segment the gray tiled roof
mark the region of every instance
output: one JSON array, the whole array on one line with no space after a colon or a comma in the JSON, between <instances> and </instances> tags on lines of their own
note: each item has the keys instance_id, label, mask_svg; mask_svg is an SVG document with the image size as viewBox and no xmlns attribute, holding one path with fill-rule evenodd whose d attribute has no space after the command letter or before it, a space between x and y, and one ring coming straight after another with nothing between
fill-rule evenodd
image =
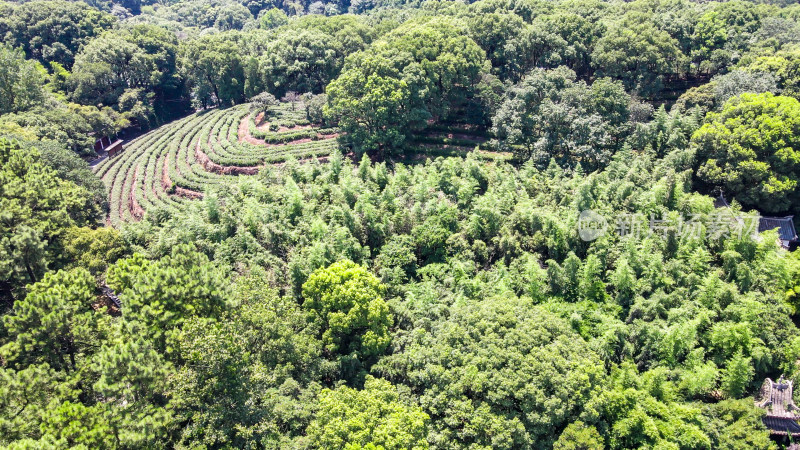
<instances>
[{"instance_id":1,"label":"gray tiled roof","mask_svg":"<svg viewBox=\"0 0 800 450\"><path fill-rule=\"evenodd\" d=\"M755 404L766 411L765 415L762 419L765 426L769 429L772 434L785 435L800 436L800 425L797 421L799 417L796 413L800 411L793 401L793 395L792 382L781 377L776 383L767 377L764 382L760 390L759 397Z\"/></svg>"},{"instance_id":2,"label":"gray tiled roof","mask_svg":"<svg viewBox=\"0 0 800 450\"><path fill-rule=\"evenodd\" d=\"M792 435L796 435L800 434L800 425L793 419L786 417L774 417L766 416L762 418L764 424L773 434L786 435L790 434Z\"/></svg>"},{"instance_id":3,"label":"gray tiled roof","mask_svg":"<svg viewBox=\"0 0 800 450\"><path fill-rule=\"evenodd\" d=\"M757 231L762 232L767 230L778 229L780 239L789 241L797 239L797 235L793 221L793 216L789 216L785 217L761 217L759 220L759 227Z\"/></svg>"}]
</instances>

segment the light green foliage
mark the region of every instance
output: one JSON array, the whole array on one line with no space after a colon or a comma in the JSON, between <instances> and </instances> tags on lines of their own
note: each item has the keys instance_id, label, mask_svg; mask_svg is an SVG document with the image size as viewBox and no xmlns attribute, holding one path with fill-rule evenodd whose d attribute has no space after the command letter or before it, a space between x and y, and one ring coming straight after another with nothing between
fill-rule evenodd
<instances>
[{"instance_id":1,"label":"light green foliage","mask_svg":"<svg viewBox=\"0 0 800 450\"><path fill-rule=\"evenodd\" d=\"M742 396L753 378L754 372L751 359L745 357L740 353L736 353L727 363L727 367L722 376L721 385L722 389L729 398L738 398Z\"/></svg>"},{"instance_id":2,"label":"light green foliage","mask_svg":"<svg viewBox=\"0 0 800 450\"><path fill-rule=\"evenodd\" d=\"M743 70L757 73L761 72L771 74L777 80L777 86L781 89L780 94L796 98L800 97L800 51L795 47L789 47L784 50L776 52L769 52L765 55L753 55L746 60L742 60Z\"/></svg>"},{"instance_id":3,"label":"light green foliage","mask_svg":"<svg viewBox=\"0 0 800 450\"><path fill-rule=\"evenodd\" d=\"M793 309L794 314L800 313L800 299L798 296L800 293L800 253L792 252L787 260L787 267L791 274L785 294L787 302Z\"/></svg>"},{"instance_id":4,"label":"light green foliage","mask_svg":"<svg viewBox=\"0 0 800 450\"><path fill-rule=\"evenodd\" d=\"M711 448L711 440L702 428L703 422L700 410L694 406L671 402L671 382L665 378L665 371L652 371L640 376L632 364L624 364L619 368L612 370L608 385L587 403L583 416L584 422L594 423L604 437L606 448L613 449L622 448L663 447Z\"/></svg>"},{"instance_id":5,"label":"light green foliage","mask_svg":"<svg viewBox=\"0 0 800 450\"><path fill-rule=\"evenodd\" d=\"M326 110L327 115L337 121L340 127L364 150L377 149L380 153L385 148L401 147L405 139L404 131L408 125L407 119L397 112L406 109L411 97L411 93L406 82L373 74L364 79L364 74L357 70L347 70L328 87L330 102Z\"/></svg>"},{"instance_id":6,"label":"light green foliage","mask_svg":"<svg viewBox=\"0 0 800 450\"><path fill-rule=\"evenodd\" d=\"M288 91L321 93L324 87L337 73L341 66L344 55L340 44L327 34L315 29L294 29L282 33L279 39L272 41L259 65L264 78L266 87L278 97L283 97Z\"/></svg>"},{"instance_id":7,"label":"light green foliage","mask_svg":"<svg viewBox=\"0 0 800 450\"><path fill-rule=\"evenodd\" d=\"M569 67L582 77L591 73L591 61L593 49L606 30L606 26L601 22L597 22L586 16L584 11L570 11L568 12L555 12L555 14L538 17L533 24L536 28L540 23L542 27L562 39L565 45L560 55L560 63Z\"/></svg>"},{"instance_id":8,"label":"light green foliage","mask_svg":"<svg viewBox=\"0 0 800 450\"><path fill-rule=\"evenodd\" d=\"M110 107L85 106L74 103L65 103L52 96L47 96L44 103L25 111L3 115L0 119L0 129L7 129L9 134L26 141L25 146L43 146L46 154L48 148L65 147L84 157L95 155L93 147L95 140L91 133L96 133L101 136L112 135L130 124L127 118ZM60 172L62 168L55 169Z\"/></svg>"},{"instance_id":9,"label":"light green foliage","mask_svg":"<svg viewBox=\"0 0 800 450\"><path fill-rule=\"evenodd\" d=\"M53 409L49 413L42 427L44 438L37 441L36 445L42 448L50 448L47 444L51 439L62 446L91 447L108 446L112 441L108 439L113 431L111 427L105 423L102 416L101 407L88 407L78 402L66 401L59 405L53 405Z\"/></svg>"},{"instance_id":10,"label":"light green foliage","mask_svg":"<svg viewBox=\"0 0 800 450\"><path fill-rule=\"evenodd\" d=\"M741 1L719 2L698 18L694 32L692 49L690 53L693 63L698 65L699 71L707 73L716 73L738 59L738 50L746 47L747 41L753 33L759 29L762 14L753 3Z\"/></svg>"},{"instance_id":11,"label":"light green foliage","mask_svg":"<svg viewBox=\"0 0 800 450\"><path fill-rule=\"evenodd\" d=\"M91 41L89 45L85 46L77 57L70 80L73 85L73 97L81 103L114 105L125 89L146 86L150 81L150 74L155 68L151 59L146 57L145 52L119 32L109 32Z\"/></svg>"},{"instance_id":12,"label":"light green foliage","mask_svg":"<svg viewBox=\"0 0 800 450\"><path fill-rule=\"evenodd\" d=\"M673 240L656 236L623 239L612 234L586 245L573 233L576 208L587 206L603 211L648 211L707 215L714 211L711 198L690 192L688 165L680 150L666 149L667 158L622 148L602 172L567 174L555 164L542 171L530 165L488 164L476 158L443 158L420 165L353 163L337 154L327 165L289 163L280 168L265 168L260 178L243 177L214 196L214 204L204 202L159 224L148 220L127 227L122 237L161 257L150 260L140 254L114 263L106 278L122 299L122 316L100 330L101 350L88 350L78 373L90 373L91 384L79 388L92 397L137 398L136 402L98 404L75 397L74 383L47 380L44 399L16 390L9 400L43 405L55 400L52 416L25 411L35 441L93 439L108 435L97 415L111 416L121 440L131 445L242 446L255 441L267 447L312 447L310 424L349 423L322 419L319 397L326 386L335 412L372 393L362 387L367 370L390 381L402 407L415 404L428 416L427 431L416 430L421 445L456 447L466 445L525 448L576 441L594 446L596 429L605 448L682 445L710 449L745 437L762 446L764 431L754 413L709 412L719 395L750 396L757 381L792 364L796 357L777 343L790 342L798 335L781 296L791 287L795 269L771 239L706 238ZM235 268L240 277L232 294L224 293L214 265ZM379 352L367 356L363 339L373 325L380 339ZM191 241L214 257L214 263L180 246ZM351 446L383 446L372 433ZM370 304L379 306L377 320L369 321ZM344 415L362 423L358 408ZM71 427L63 426L68 417L81 418ZM363 263L332 262L345 256Z\"/></svg>"},{"instance_id":13,"label":"light green foliage","mask_svg":"<svg viewBox=\"0 0 800 450\"><path fill-rule=\"evenodd\" d=\"M44 81L41 71L30 61L26 61L22 49L13 49L5 45L0 45L0 114L23 111L29 109L34 106L43 103L45 94L43 87Z\"/></svg>"},{"instance_id":14,"label":"light green foliage","mask_svg":"<svg viewBox=\"0 0 800 450\"><path fill-rule=\"evenodd\" d=\"M129 448L152 447L165 438L165 430L170 421L169 412L162 408L165 401L164 381L171 368L145 341L135 338L132 342L115 344L109 342L90 358L80 358L80 370L71 374L52 370L45 365L28 367L17 372L4 370L2 375L8 389L4 392L8 408L16 406L15 415L9 414L3 417L26 420L25 424L18 422L18 428L2 435L6 438L19 439L15 443L23 448ZM19 437L23 434L29 439L28 443Z\"/></svg>"},{"instance_id":15,"label":"light green foliage","mask_svg":"<svg viewBox=\"0 0 800 450\"><path fill-rule=\"evenodd\" d=\"M622 148L601 173L567 175L555 164L546 170L480 162L474 157L463 159L444 158L424 165L395 165L393 172L364 159L357 165L335 157L328 165L292 164L264 173L278 189L270 191L257 181L246 179L220 195L214 219L203 214L168 223L149 239L164 244L194 240L242 267L252 266L256 257L274 264L270 277L278 284L299 288L318 267L327 267L335 255L354 254L375 266L374 270L389 286L387 298L394 311L393 355L379 358L375 371L399 385L411 385L431 417L432 443L455 446L469 439L495 442L475 430L486 430L500 442L531 442L536 432L553 442L581 413L544 409L534 422L504 418L512 403L503 399L519 385L539 386L534 375L488 371L487 364L527 342L517 336L535 331L539 319L554 326L553 339L519 348L522 355L550 352L538 360L556 365L562 360L550 348L557 336L567 336L569 355L595 355L588 364L561 370L547 379L560 379L562 373L592 373L598 376L629 359L647 374L639 387L647 393L625 393L626 404L648 403L643 413L632 411L602 413L604 418L580 418L605 437L615 425L619 448L638 442L678 442L676 436L686 429L687 441L705 445L712 438L695 416L697 409L681 410L690 401L714 402L732 357L740 348L753 364L755 381L792 360L776 343L796 334L783 302L775 302L790 284L791 272L772 239L683 239L676 241L658 236L619 239L614 233L583 248L572 230L578 204L611 211L656 211L657 217L677 211L704 216L713 212L712 199L691 192L687 161L670 149L667 160ZM331 361L338 378L359 384L350 359ZM455 380L484 380L487 394L475 398ZM500 299L531 295L498 319ZM635 427L654 421L656 431L642 436ZM461 356L470 347L477 354L473 367ZM483 327L503 326L504 333L477 334ZM731 335L721 323L742 324ZM475 418L469 427L455 426L465 417ZM458 342L459 360L447 342ZM310 323L313 336L320 332L319 322ZM506 331L511 323L520 331L512 336ZM228 236L215 243L208 236ZM480 349L503 348L503 353Z\"/></svg>"},{"instance_id":16,"label":"light green foliage","mask_svg":"<svg viewBox=\"0 0 800 450\"><path fill-rule=\"evenodd\" d=\"M768 92L775 93L778 91L775 79L769 72L749 72L737 70L724 75L718 76L713 79L715 102L718 108L721 108L727 100L743 93L751 93L758 94Z\"/></svg>"},{"instance_id":17,"label":"light green foliage","mask_svg":"<svg viewBox=\"0 0 800 450\"><path fill-rule=\"evenodd\" d=\"M236 40L226 35L210 35L193 41L187 45L182 47L181 62L188 77L187 82L193 91L199 106L205 107L209 105L228 105L245 101L245 76L243 60L238 51Z\"/></svg>"},{"instance_id":18,"label":"light green foliage","mask_svg":"<svg viewBox=\"0 0 800 450\"><path fill-rule=\"evenodd\" d=\"M41 430L45 437L53 436L72 445L85 445L90 447L121 448L152 447L165 438L167 428L171 422L170 412L163 407L167 397L165 381L171 372L171 367L153 348L152 344L142 338L133 335L123 337L127 342L108 342L93 357L87 368L96 380L91 386L82 387L104 401L92 402L83 402L79 399L66 401L49 411Z\"/></svg>"},{"instance_id":19,"label":"light green foliage","mask_svg":"<svg viewBox=\"0 0 800 450\"><path fill-rule=\"evenodd\" d=\"M276 28L286 24L288 22L288 18L285 13L281 10L277 8L273 8L265 11L259 18L259 24L261 28L270 29Z\"/></svg>"},{"instance_id":20,"label":"light green foliage","mask_svg":"<svg viewBox=\"0 0 800 450\"><path fill-rule=\"evenodd\" d=\"M345 355L352 353L365 357L379 355L390 343L389 331L392 321L388 306L383 298L384 288L378 279L364 268L350 261L341 261L314 272L303 285L304 308L312 311L322 330L322 339L329 351Z\"/></svg>"},{"instance_id":21,"label":"light green foliage","mask_svg":"<svg viewBox=\"0 0 800 450\"><path fill-rule=\"evenodd\" d=\"M753 406L749 399L741 400L725 400L715 404L705 405L703 414L707 419L708 435L714 439L713 448L724 449L733 449L745 447L755 449L776 449L776 444L769 439L769 432L762 427L761 419L764 413L761 409Z\"/></svg>"},{"instance_id":22,"label":"light green foliage","mask_svg":"<svg viewBox=\"0 0 800 450\"><path fill-rule=\"evenodd\" d=\"M339 75L347 55L365 48L375 38L375 31L366 25L359 16L345 15L327 18L315 16L307 16L279 29L276 38L269 42L259 61L259 72L266 89L280 99L289 91L318 94L322 93L328 83Z\"/></svg>"},{"instance_id":23,"label":"light green foliage","mask_svg":"<svg viewBox=\"0 0 800 450\"><path fill-rule=\"evenodd\" d=\"M719 186L746 206L758 207L765 212L776 212L785 211L799 204L795 194L797 183L797 170L800 160L800 102L792 98L768 94L744 94L728 101L720 113L709 113L706 122L692 137L692 142L697 148L698 178L711 186Z\"/></svg>"},{"instance_id":24,"label":"light green foliage","mask_svg":"<svg viewBox=\"0 0 800 450\"><path fill-rule=\"evenodd\" d=\"M222 0L217 0L210 2L191 0L168 4L160 4L156 5L150 0L145 0L141 3L149 3L153 6L143 8L143 14L139 18L146 18L140 22L157 24L164 28L173 30L194 31L204 30L213 31L223 30L228 31L239 31L247 25L255 25L253 17L258 11L246 6L252 1L256 3L260 0L253 0L242 2L237 2Z\"/></svg>"},{"instance_id":25,"label":"light green foliage","mask_svg":"<svg viewBox=\"0 0 800 450\"><path fill-rule=\"evenodd\" d=\"M21 369L5 368L0 368L0 411L0 444L6 446L38 434L43 415L50 408L57 407L63 397L69 397L72 390L71 383L65 383L65 377L45 364L33 365Z\"/></svg>"},{"instance_id":26,"label":"light green foliage","mask_svg":"<svg viewBox=\"0 0 800 450\"><path fill-rule=\"evenodd\" d=\"M684 92L678 99L672 112L677 112L676 110L686 111L691 110L700 110L703 114L714 109L719 105L716 104L715 83L709 82L696 87L691 88Z\"/></svg>"},{"instance_id":27,"label":"light green foliage","mask_svg":"<svg viewBox=\"0 0 800 450\"><path fill-rule=\"evenodd\" d=\"M255 96L250 99L250 109L251 113L266 113L271 107L276 106L278 102L274 95L267 92L263 92Z\"/></svg>"},{"instance_id":28,"label":"light green foliage","mask_svg":"<svg viewBox=\"0 0 800 450\"><path fill-rule=\"evenodd\" d=\"M21 145L26 148L36 148L40 153L40 161L54 170L58 177L72 182L86 189L92 196L94 203L104 210L107 206L108 200L108 193L104 184L92 171L87 162L61 143L47 140L43 141L32 140L34 141L20 141Z\"/></svg>"},{"instance_id":29,"label":"light green foliage","mask_svg":"<svg viewBox=\"0 0 800 450\"><path fill-rule=\"evenodd\" d=\"M715 75L710 82L687 90L677 101L678 108L687 111L692 108L699 107L703 113L721 110L726 101L743 93L749 93L758 94L767 92L776 93L780 92L778 88L777 77L768 71L746 68L732 71L723 75ZM673 109L672 113L677 112Z\"/></svg>"},{"instance_id":30,"label":"light green foliage","mask_svg":"<svg viewBox=\"0 0 800 450\"><path fill-rule=\"evenodd\" d=\"M84 227L92 223L96 211L86 190L56 176L56 172L40 162L38 152L33 146L22 150L15 144L3 142L2 203L6 228L3 236L5 263L11 275L23 274L27 277L5 279L3 287L18 298L3 319L0 347L4 385L1 426L3 444L19 439L18 444L39 448L78 446L97 448L126 448L149 446L163 437L164 426L168 421L162 408L165 398L155 379L166 376L162 358L153 352L149 343L124 344L106 349L109 336L116 332L97 289L95 278L86 268L99 275L111 260L118 258L124 245L115 231L107 229L94 231ZM47 272L65 266L74 269ZM23 290L18 289L25 282L33 282ZM69 167L61 167L71 176ZM24 445L23 437L31 441Z\"/></svg>"},{"instance_id":31,"label":"light green foliage","mask_svg":"<svg viewBox=\"0 0 800 450\"><path fill-rule=\"evenodd\" d=\"M409 280L414 274L417 268L417 257L414 252L415 246L414 240L409 236L398 236L392 238L382 247L381 252L376 259L377 270L383 281L395 286L403 284Z\"/></svg>"},{"instance_id":32,"label":"light green foliage","mask_svg":"<svg viewBox=\"0 0 800 450\"><path fill-rule=\"evenodd\" d=\"M139 25L104 33L84 46L78 54L68 83L73 100L83 104L95 105L100 104L116 108L127 119L132 119L139 127L144 128L170 116L164 109L175 108L170 103L178 100L182 94L183 80L179 77L177 64L178 44L175 36L163 29L154 26Z\"/></svg>"},{"instance_id":33,"label":"light green foliage","mask_svg":"<svg viewBox=\"0 0 800 450\"><path fill-rule=\"evenodd\" d=\"M83 267L95 275L103 274L110 263L112 264L125 254L127 248L118 231L109 227L102 227L95 229L74 227L67 230L64 240L64 257L68 262L67 266Z\"/></svg>"},{"instance_id":34,"label":"light green foliage","mask_svg":"<svg viewBox=\"0 0 800 450\"><path fill-rule=\"evenodd\" d=\"M468 28L472 39L484 50L494 69L502 79L518 79L520 75L518 72L525 69L526 63L523 59L526 52L522 51L527 47L526 39L528 35L526 31L526 25L520 16L514 14L482 13L470 18Z\"/></svg>"},{"instance_id":35,"label":"light green foliage","mask_svg":"<svg viewBox=\"0 0 800 450\"><path fill-rule=\"evenodd\" d=\"M660 156L664 156L673 151L687 148L692 134L702 125L702 108L694 108L689 111L684 111L678 107L674 107L668 114L662 105L655 113L653 120L648 123L638 124L630 137L629 142L637 148L650 148ZM692 100L682 97L679 101L683 100L690 104Z\"/></svg>"},{"instance_id":36,"label":"light green foliage","mask_svg":"<svg viewBox=\"0 0 800 450\"><path fill-rule=\"evenodd\" d=\"M594 427L588 426L579 420L567 426L553 446L553 450L604 450L603 440L600 435Z\"/></svg>"},{"instance_id":37,"label":"light green foliage","mask_svg":"<svg viewBox=\"0 0 800 450\"><path fill-rule=\"evenodd\" d=\"M306 93L303 99L303 103L306 111L306 117L312 124L325 124L324 112L324 108L327 103L327 94L319 94L315 95Z\"/></svg>"},{"instance_id":38,"label":"light green foliage","mask_svg":"<svg viewBox=\"0 0 800 450\"><path fill-rule=\"evenodd\" d=\"M248 9L241 5L240 4L232 2L221 7L216 13L216 19L213 24L215 28L221 31L236 30L241 30L247 23L252 21L253 17Z\"/></svg>"},{"instance_id":39,"label":"light green foliage","mask_svg":"<svg viewBox=\"0 0 800 450\"><path fill-rule=\"evenodd\" d=\"M308 429L309 442L315 448L340 448L357 449L361 448L406 449L420 450L429 448L426 440L429 417L420 407L409 403L407 399L401 399L396 387L387 381L368 376L363 389L357 390L342 385L332 390L326 389L319 393L319 411Z\"/></svg>"}]
</instances>

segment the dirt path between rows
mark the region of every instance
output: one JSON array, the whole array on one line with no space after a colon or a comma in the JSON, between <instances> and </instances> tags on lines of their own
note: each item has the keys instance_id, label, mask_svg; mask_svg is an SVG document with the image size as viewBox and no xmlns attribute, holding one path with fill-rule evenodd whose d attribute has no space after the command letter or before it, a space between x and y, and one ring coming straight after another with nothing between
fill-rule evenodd
<instances>
[{"instance_id":1,"label":"dirt path between rows","mask_svg":"<svg viewBox=\"0 0 800 450\"><path fill-rule=\"evenodd\" d=\"M180 187L176 185L175 188L175 195L185 198L194 199L204 199L204 193ZM169 176L168 165L168 158L165 158L162 170L162 178L161 176L162 187L166 193L169 191L173 184L172 180Z\"/></svg>"},{"instance_id":2,"label":"dirt path between rows","mask_svg":"<svg viewBox=\"0 0 800 450\"><path fill-rule=\"evenodd\" d=\"M129 194L128 202L130 211L132 215L137 221L141 220L145 212L138 202L135 195L136 188L136 184L138 179L139 169L138 164L133 175L133 180Z\"/></svg>"}]
</instances>

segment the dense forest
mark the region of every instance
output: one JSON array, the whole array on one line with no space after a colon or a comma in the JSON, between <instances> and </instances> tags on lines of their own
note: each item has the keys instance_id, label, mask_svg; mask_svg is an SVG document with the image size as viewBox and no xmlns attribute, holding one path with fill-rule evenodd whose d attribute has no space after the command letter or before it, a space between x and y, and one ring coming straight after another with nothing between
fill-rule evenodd
<instances>
[{"instance_id":1,"label":"dense forest","mask_svg":"<svg viewBox=\"0 0 800 450\"><path fill-rule=\"evenodd\" d=\"M495 449L782 449L800 438L770 433L758 402L765 379L800 382L800 259L791 216L800 213L800 7L794 1L590 0L316 0L34 0L0 3L0 447L12 449Z\"/></svg>"}]
</instances>

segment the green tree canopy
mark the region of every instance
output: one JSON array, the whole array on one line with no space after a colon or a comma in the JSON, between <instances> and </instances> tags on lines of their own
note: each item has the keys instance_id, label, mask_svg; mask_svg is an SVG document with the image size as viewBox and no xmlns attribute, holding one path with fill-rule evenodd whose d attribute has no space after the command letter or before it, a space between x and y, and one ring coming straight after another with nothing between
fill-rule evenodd
<instances>
[{"instance_id":1,"label":"green tree canopy","mask_svg":"<svg viewBox=\"0 0 800 450\"><path fill-rule=\"evenodd\" d=\"M305 312L292 297L278 297L275 291L267 286L267 278L260 272L237 279L234 290L236 297L242 301L241 305L230 310L223 320L213 323L201 318L190 318L177 340L180 358L184 363L170 380L171 407L179 419L189 424L180 433L179 442L189 447L198 445L244 447L255 441L266 447L292 447L303 438L304 432L316 409L316 396L320 388L317 382L336 373L321 357L323 345L307 322Z\"/></svg>"},{"instance_id":2,"label":"green tree canopy","mask_svg":"<svg viewBox=\"0 0 800 450\"><path fill-rule=\"evenodd\" d=\"M58 268L53 266L61 254L64 235L67 229L76 226L93 225L97 219L100 211L87 190L57 176L53 170L41 162L38 151L34 148L21 148L18 142L0 139L0 297L7 301L10 295L26 284L40 280L45 271Z\"/></svg>"},{"instance_id":3,"label":"green tree canopy","mask_svg":"<svg viewBox=\"0 0 800 450\"><path fill-rule=\"evenodd\" d=\"M557 437L552 431L562 428L577 417L583 403L590 398L592 389L604 376L598 358L581 339L575 336L566 323L525 299L499 297L466 302L452 307L449 319L434 323L430 330L420 330L414 333L401 352L383 359L377 368L379 372L420 392L420 403L432 419L431 442L442 445L532 448L535 443L552 442Z\"/></svg>"},{"instance_id":4,"label":"green tree canopy","mask_svg":"<svg viewBox=\"0 0 800 450\"><path fill-rule=\"evenodd\" d=\"M354 353L362 357L374 356L383 352L390 343L389 328L393 323L388 306L382 297L385 289L377 278L363 267L345 260L315 271L303 285L304 307L312 312L321 327L323 341L329 351L345 355Z\"/></svg>"},{"instance_id":5,"label":"green tree canopy","mask_svg":"<svg viewBox=\"0 0 800 450\"><path fill-rule=\"evenodd\" d=\"M215 105L228 105L242 102L246 99L245 92L245 76L244 63L237 40L234 36L224 35L209 35L193 41L182 47L181 61L187 78L187 82L192 90L196 101L200 106Z\"/></svg>"},{"instance_id":6,"label":"green tree canopy","mask_svg":"<svg viewBox=\"0 0 800 450\"><path fill-rule=\"evenodd\" d=\"M678 42L667 33L655 27L648 17L635 14L631 14L612 27L597 43L592 56L592 62L598 76L607 76L623 81L627 89L637 91L640 95L649 96L658 93L664 86L663 82L678 75L682 67L684 57L680 50Z\"/></svg>"},{"instance_id":7,"label":"green tree canopy","mask_svg":"<svg viewBox=\"0 0 800 450\"><path fill-rule=\"evenodd\" d=\"M77 370L81 362L94 348L100 314L93 309L92 305L95 300L95 280L85 269L77 269L73 271L61 271L47 274L41 281L30 286L28 294L25 298L16 301L11 314L4 316L3 325L11 341L0 349L3 358L14 367L21 369L31 365L46 363L51 367L68 373Z\"/></svg>"},{"instance_id":8,"label":"green tree canopy","mask_svg":"<svg viewBox=\"0 0 800 450\"><path fill-rule=\"evenodd\" d=\"M45 92L43 88L44 80L42 73L33 62L26 60L21 49L13 49L5 45L0 45L0 114L25 111L44 102Z\"/></svg>"},{"instance_id":9,"label":"green tree canopy","mask_svg":"<svg viewBox=\"0 0 800 450\"><path fill-rule=\"evenodd\" d=\"M396 29L372 45L369 50L353 54L347 61L341 75L327 87L329 106L326 111L329 116L341 122L342 129L348 133L348 139L358 151L375 150L386 153L400 149L411 130L426 128L429 120L447 116L463 102L477 84L484 67L485 55L481 48L450 20L435 19L428 21L411 21Z\"/></svg>"},{"instance_id":10,"label":"green tree canopy","mask_svg":"<svg viewBox=\"0 0 800 450\"><path fill-rule=\"evenodd\" d=\"M389 450L411 449L416 450L427 449L427 427L429 418L420 407L401 399L397 389L388 381L368 376L363 389L358 390L343 386L332 389L325 389L319 395L320 409L308 428L309 442L315 448L345 448L349 449L378 448Z\"/></svg>"},{"instance_id":11,"label":"green tree canopy","mask_svg":"<svg viewBox=\"0 0 800 450\"><path fill-rule=\"evenodd\" d=\"M155 261L146 260L141 254L121 260L108 270L108 283L119 294L123 307L123 314L125 319L141 329L150 340L155 344L158 351L174 355L171 346L183 323L194 317L218 318L226 304L226 295L223 277L205 255L198 253L188 244L174 246L169 254Z\"/></svg>"},{"instance_id":12,"label":"green tree canopy","mask_svg":"<svg viewBox=\"0 0 800 450\"><path fill-rule=\"evenodd\" d=\"M115 17L81 2L73 2L60 0L48 1L37 0L16 5L0 18L0 30L6 31L5 42L15 47L22 46L28 57L38 60L42 63L57 62L70 69L79 50L93 38L112 27L116 21Z\"/></svg>"},{"instance_id":13,"label":"green tree canopy","mask_svg":"<svg viewBox=\"0 0 800 450\"><path fill-rule=\"evenodd\" d=\"M259 61L259 70L264 89L281 99L289 91L318 94L322 93L328 83L339 75L347 55L364 49L375 38L375 31L366 25L361 17L350 15L331 17L306 16L278 29L275 38L268 42Z\"/></svg>"},{"instance_id":14,"label":"green tree canopy","mask_svg":"<svg viewBox=\"0 0 800 450\"><path fill-rule=\"evenodd\" d=\"M105 33L85 45L77 56L73 70L68 82L73 100L82 104L111 106L135 121L141 127L147 128L156 118L156 110L162 120L170 116L166 111L176 110L176 106L168 104L179 99L183 94L183 81L178 72L177 61L178 48L177 39L172 33L158 27L147 25L137 25Z\"/></svg>"},{"instance_id":15,"label":"green tree canopy","mask_svg":"<svg viewBox=\"0 0 800 450\"><path fill-rule=\"evenodd\" d=\"M511 149L522 162L531 159L540 165L546 164L553 158L562 166L574 167L580 165L589 170L601 167L608 162L627 134L630 98L619 83L606 79L599 79L589 86L582 81L575 81L575 73L565 66L552 70L534 69L519 83L509 90L493 119L493 130L501 142L501 147Z\"/></svg>"},{"instance_id":16,"label":"green tree canopy","mask_svg":"<svg viewBox=\"0 0 800 450\"><path fill-rule=\"evenodd\" d=\"M706 123L692 136L692 143L697 149L697 178L710 187L719 186L746 206L755 207L764 212L782 212L798 206L800 202L796 193L800 160L800 102L793 98L769 94L745 94L727 101L720 113L708 113Z\"/></svg>"}]
</instances>

